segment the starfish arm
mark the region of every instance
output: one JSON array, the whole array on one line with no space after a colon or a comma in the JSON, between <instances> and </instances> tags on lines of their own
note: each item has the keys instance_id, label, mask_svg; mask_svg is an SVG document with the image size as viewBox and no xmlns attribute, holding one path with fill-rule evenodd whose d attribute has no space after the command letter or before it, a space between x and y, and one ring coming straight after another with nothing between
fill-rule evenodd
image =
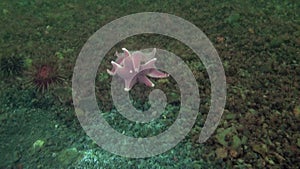
<instances>
[{"instance_id":1,"label":"starfish arm","mask_svg":"<svg viewBox=\"0 0 300 169\"><path fill-rule=\"evenodd\" d=\"M116 63L117 63L121 65L123 64L123 59L124 61L125 57L116 52L116 54L115 54L117 57Z\"/></svg>"},{"instance_id":2,"label":"starfish arm","mask_svg":"<svg viewBox=\"0 0 300 169\"><path fill-rule=\"evenodd\" d=\"M133 52L132 55L132 61L135 72L138 72L140 68L141 59L143 55L143 53L139 51L135 51L137 52Z\"/></svg>"},{"instance_id":3,"label":"starfish arm","mask_svg":"<svg viewBox=\"0 0 300 169\"><path fill-rule=\"evenodd\" d=\"M126 48L122 48L122 49L124 52L124 57L128 57L132 55L130 53Z\"/></svg>"},{"instance_id":4,"label":"starfish arm","mask_svg":"<svg viewBox=\"0 0 300 169\"><path fill-rule=\"evenodd\" d=\"M119 58L124 56L116 51L115 53L115 57L116 56Z\"/></svg>"},{"instance_id":5,"label":"starfish arm","mask_svg":"<svg viewBox=\"0 0 300 169\"><path fill-rule=\"evenodd\" d=\"M130 85L130 81L126 80L125 81L125 85L124 89L125 91L129 91L131 89Z\"/></svg>"},{"instance_id":6,"label":"starfish arm","mask_svg":"<svg viewBox=\"0 0 300 169\"><path fill-rule=\"evenodd\" d=\"M111 61L111 63L113 66L112 70L108 70L107 68L107 73L111 75L115 75L117 71L118 68L122 68L122 66L117 63L113 61Z\"/></svg>"},{"instance_id":7,"label":"starfish arm","mask_svg":"<svg viewBox=\"0 0 300 169\"><path fill-rule=\"evenodd\" d=\"M113 66L113 67L112 71L108 71L108 73L112 73L112 75L118 74L121 78L126 79L132 79L129 77L133 76L132 73L129 72L128 68L127 68L124 66L122 66L117 63L113 61L111 62Z\"/></svg>"},{"instance_id":8,"label":"starfish arm","mask_svg":"<svg viewBox=\"0 0 300 169\"><path fill-rule=\"evenodd\" d=\"M111 61L111 65L112 63L113 67L117 68L121 68L123 67L119 64L113 61Z\"/></svg>"},{"instance_id":9,"label":"starfish arm","mask_svg":"<svg viewBox=\"0 0 300 169\"><path fill-rule=\"evenodd\" d=\"M170 75L166 73L164 73L156 69L152 69L146 74L149 76L155 78L162 78L167 77Z\"/></svg>"},{"instance_id":10,"label":"starfish arm","mask_svg":"<svg viewBox=\"0 0 300 169\"><path fill-rule=\"evenodd\" d=\"M147 70L145 69L150 69L154 68L155 69L156 68L155 65L154 65L157 59L158 58L154 58L144 64L142 65L141 66L140 71Z\"/></svg>"},{"instance_id":11,"label":"starfish arm","mask_svg":"<svg viewBox=\"0 0 300 169\"><path fill-rule=\"evenodd\" d=\"M156 53L156 48L153 48L152 52L149 54L150 58L154 57Z\"/></svg>"},{"instance_id":12,"label":"starfish arm","mask_svg":"<svg viewBox=\"0 0 300 169\"><path fill-rule=\"evenodd\" d=\"M156 53L156 48L152 48L154 49L149 53L143 53L143 54L145 58L146 60L147 58L147 60L155 57Z\"/></svg>"},{"instance_id":13,"label":"starfish arm","mask_svg":"<svg viewBox=\"0 0 300 169\"><path fill-rule=\"evenodd\" d=\"M114 75L116 74L116 71L112 69L112 70L107 69L107 73L113 76Z\"/></svg>"},{"instance_id":14,"label":"starfish arm","mask_svg":"<svg viewBox=\"0 0 300 169\"><path fill-rule=\"evenodd\" d=\"M133 70L129 67L126 67L126 64L125 66L121 68L117 68L116 70L116 74L120 77L125 80L131 80L139 73L132 71Z\"/></svg>"},{"instance_id":15,"label":"starfish arm","mask_svg":"<svg viewBox=\"0 0 300 169\"><path fill-rule=\"evenodd\" d=\"M115 55L117 56L117 60L115 62L113 61L111 62L113 66L111 70L108 70L107 68L107 73L113 76L114 75L116 74L116 71L119 66L119 68L122 67L123 63L123 60L126 58L121 54L120 54L116 51Z\"/></svg>"},{"instance_id":16,"label":"starfish arm","mask_svg":"<svg viewBox=\"0 0 300 169\"><path fill-rule=\"evenodd\" d=\"M125 68L120 68L116 70L116 73L123 79L132 79L135 75L136 74L132 73Z\"/></svg>"},{"instance_id":17,"label":"starfish arm","mask_svg":"<svg viewBox=\"0 0 300 169\"><path fill-rule=\"evenodd\" d=\"M135 79L129 80L125 79L125 85L124 89L125 91L129 91L133 86L135 83L136 85L136 78L133 78Z\"/></svg>"},{"instance_id":18,"label":"starfish arm","mask_svg":"<svg viewBox=\"0 0 300 169\"><path fill-rule=\"evenodd\" d=\"M151 82L149 78L148 78L144 75L142 75L138 77L138 81L145 84L146 85L150 87L154 87L155 86L154 83Z\"/></svg>"}]
</instances>

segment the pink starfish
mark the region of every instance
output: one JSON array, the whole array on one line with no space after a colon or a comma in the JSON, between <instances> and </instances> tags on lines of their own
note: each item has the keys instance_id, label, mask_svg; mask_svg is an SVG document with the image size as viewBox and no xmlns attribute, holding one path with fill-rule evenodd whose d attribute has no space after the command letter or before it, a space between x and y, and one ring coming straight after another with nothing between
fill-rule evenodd
<instances>
[{"instance_id":1,"label":"pink starfish","mask_svg":"<svg viewBox=\"0 0 300 169\"><path fill-rule=\"evenodd\" d=\"M146 54L145 54L140 51L136 51L131 54L125 47L121 49L125 52L121 54L120 54L116 52L117 58L116 62L112 61L111 62L113 66L112 70L107 70L107 71L110 75L114 75L116 74L122 78L125 82L125 86L124 90L129 91L132 87L132 86L138 82L144 83L146 85L152 87L154 87L154 85L147 76L155 78L162 78L167 77L170 75L157 70L158 69L154 65L157 59L158 58L154 58L145 63L141 65L141 61ZM156 52L156 51L155 47L151 53L150 52L151 57L154 57Z\"/></svg>"}]
</instances>

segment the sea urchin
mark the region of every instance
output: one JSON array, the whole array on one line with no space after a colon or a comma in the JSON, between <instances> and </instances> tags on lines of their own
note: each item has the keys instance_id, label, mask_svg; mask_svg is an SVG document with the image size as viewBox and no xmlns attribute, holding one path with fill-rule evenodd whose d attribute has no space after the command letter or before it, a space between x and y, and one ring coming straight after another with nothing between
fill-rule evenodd
<instances>
[{"instance_id":1,"label":"sea urchin","mask_svg":"<svg viewBox=\"0 0 300 169\"><path fill-rule=\"evenodd\" d=\"M62 84L64 82L64 78L62 77L57 65L55 62L50 62L48 63L42 63L34 64L32 68L33 68L30 72L30 83L37 89L35 90L43 92L46 90L52 85L58 84Z\"/></svg>"},{"instance_id":2,"label":"sea urchin","mask_svg":"<svg viewBox=\"0 0 300 169\"><path fill-rule=\"evenodd\" d=\"M1 73L5 76L11 76L21 74L24 68L24 61L22 57L16 56L12 56L8 57L1 57L0 62L0 69Z\"/></svg>"}]
</instances>

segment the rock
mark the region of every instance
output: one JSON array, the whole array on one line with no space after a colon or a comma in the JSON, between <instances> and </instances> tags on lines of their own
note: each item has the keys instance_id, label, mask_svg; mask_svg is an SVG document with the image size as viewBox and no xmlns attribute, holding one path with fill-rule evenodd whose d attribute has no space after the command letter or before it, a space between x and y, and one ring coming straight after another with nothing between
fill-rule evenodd
<instances>
[{"instance_id":1,"label":"rock","mask_svg":"<svg viewBox=\"0 0 300 169\"><path fill-rule=\"evenodd\" d=\"M236 135L234 135L233 138L232 148L236 149L240 147L242 143L242 140Z\"/></svg>"},{"instance_id":2,"label":"rock","mask_svg":"<svg viewBox=\"0 0 300 169\"><path fill-rule=\"evenodd\" d=\"M238 156L238 152L236 150L232 149L229 151L230 156L234 158L236 158Z\"/></svg>"},{"instance_id":3,"label":"rock","mask_svg":"<svg viewBox=\"0 0 300 169\"><path fill-rule=\"evenodd\" d=\"M20 152L16 151L14 153L13 151L12 158L12 162L14 163L19 161L21 157L21 156Z\"/></svg>"},{"instance_id":4,"label":"rock","mask_svg":"<svg viewBox=\"0 0 300 169\"><path fill-rule=\"evenodd\" d=\"M57 157L58 161L62 163L60 164L63 166L68 166L72 164L76 163L77 160L81 158L82 158L82 153L77 150L77 148L73 147L75 148L71 148L65 149L60 152L59 153Z\"/></svg>"},{"instance_id":5,"label":"rock","mask_svg":"<svg viewBox=\"0 0 300 169\"><path fill-rule=\"evenodd\" d=\"M217 130L217 133L216 138L219 144L220 143L222 145L227 147L228 145L227 141L225 139L226 136L234 131L234 130L233 128L229 128L225 129L223 128L221 128Z\"/></svg>"},{"instance_id":6,"label":"rock","mask_svg":"<svg viewBox=\"0 0 300 169\"><path fill-rule=\"evenodd\" d=\"M253 151L254 151L258 153L264 157L266 157L264 156L268 153L268 149L266 144L260 143L256 143L252 144L252 146Z\"/></svg>"},{"instance_id":7,"label":"rock","mask_svg":"<svg viewBox=\"0 0 300 169\"><path fill-rule=\"evenodd\" d=\"M298 138L297 141L297 146L300 147L300 138Z\"/></svg>"},{"instance_id":8,"label":"rock","mask_svg":"<svg viewBox=\"0 0 300 169\"><path fill-rule=\"evenodd\" d=\"M293 111L294 114L296 118L300 118L300 106L296 106Z\"/></svg>"},{"instance_id":9,"label":"rock","mask_svg":"<svg viewBox=\"0 0 300 169\"><path fill-rule=\"evenodd\" d=\"M33 149L35 150L39 150L43 147L44 143L44 141L42 140L36 140L33 145Z\"/></svg>"},{"instance_id":10,"label":"rock","mask_svg":"<svg viewBox=\"0 0 300 169\"><path fill-rule=\"evenodd\" d=\"M0 111L0 122L5 121L9 118L7 113L3 113L3 115Z\"/></svg>"},{"instance_id":11,"label":"rock","mask_svg":"<svg viewBox=\"0 0 300 169\"><path fill-rule=\"evenodd\" d=\"M223 148L217 148L216 153L217 158L222 159L227 157L228 153L226 149L222 147Z\"/></svg>"}]
</instances>

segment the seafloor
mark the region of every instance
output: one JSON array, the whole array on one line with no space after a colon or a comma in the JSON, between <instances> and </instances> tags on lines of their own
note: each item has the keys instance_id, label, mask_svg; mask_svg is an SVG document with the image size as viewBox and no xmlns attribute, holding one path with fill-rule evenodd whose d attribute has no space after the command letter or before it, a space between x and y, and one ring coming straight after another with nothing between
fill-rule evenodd
<instances>
[{"instance_id":1,"label":"seafloor","mask_svg":"<svg viewBox=\"0 0 300 169\"><path fill-rule=\"evenodd\" d=\"M297 168L300 164L300 19L299 15L300 1L295 0L209 1L192 0L188 1L176 0L161 1L145 0L110 1L58 0L22 0L18 1L1 0L0 5L0 41L0 162L0 168L10 169L55 168L150 168L183 168L187 169L214 168ZM167 94L168 104L161 117L154 121L144 125L133 123L120 115L114 106L110 94L110 82L112 78L105 71L111 68L110 61L116 59L113 55L115 51L121 51L122 46L132 50L156 47L170 51L183 59L193 73L197 81L201 101L198 118L192 129L180 143L172 149L154 157L135 159L118 156L104 150L85 134L75 114L72 98L72 74L76 59L82 47L93 33L106 24L120 17L139 12L161 12L175 15L191 22L204 32L217 50L225 71L227 86L227 98L224 113L216 131L205 143L199 144L197 140L210 107L210 80L205 67L190 48L177 40L162 35L146 34L137 35L121 41L110 50L99 67L96 80L96 98L106 120L119 132L134 137L144 137L156 135L165 130L176 120L180 106L180 90L174 79L152 79L156 86ZM130 92L132 104L139 110L149 109L148 94L152 89L138 83Z\"/></svg>"}]
</instances>

